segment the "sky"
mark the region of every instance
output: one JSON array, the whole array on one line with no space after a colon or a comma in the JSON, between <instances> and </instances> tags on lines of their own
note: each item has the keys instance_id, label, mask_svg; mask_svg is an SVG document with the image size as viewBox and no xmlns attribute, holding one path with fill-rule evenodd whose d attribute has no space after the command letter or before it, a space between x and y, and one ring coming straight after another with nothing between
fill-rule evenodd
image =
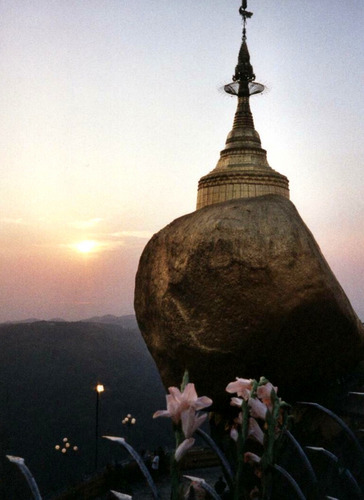
<instances>
[{"instance_id":1,"label":"sky","mask_svg":"<svg viewBox=\"0 0 364 500\"><path fill-rule=\"evenodd\" d=\"M236 99L221 92L221 87L232 80L241 40L240 0L0 0L0 322L31 318L76 320L102 314L133 314L134 281L140 255L150 237L177 217L195 211L198 179L215 167L233 121ZM255 13L248 23L248 45L257 81L267 86L266 92L250 100L255 123L272 168L289 177L291 198L314 237L360 318L364 321L364 108L364 0L248 0L248 9Z\"/></svg>"}]
</instances>

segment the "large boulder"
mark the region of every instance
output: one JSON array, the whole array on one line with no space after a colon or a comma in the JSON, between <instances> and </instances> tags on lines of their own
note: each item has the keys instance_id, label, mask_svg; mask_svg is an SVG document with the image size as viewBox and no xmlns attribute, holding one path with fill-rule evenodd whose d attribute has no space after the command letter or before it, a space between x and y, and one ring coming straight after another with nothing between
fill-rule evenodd
<instances>
[{"instance_id":1,"label":"large boulder","mask_svg":"<svg viewBox=\"0 0 364 500\"><path fill-rule=\"evenodd\" d=\"M209 206L177 219L153 236L142 253L136 278L135 309L140 330L159 370L164 386L179 385L186 367L199 393L213 397L217 408L226 403L224 389L227 383L236 377L257 378L264 375L280 388L280 394L287 399L307 397L318 388L322 389L357 363L363 356L363 328L341 287L329 267L312 235L289 200L277 194L234 200Z\"/></svg>"}]
</instances>

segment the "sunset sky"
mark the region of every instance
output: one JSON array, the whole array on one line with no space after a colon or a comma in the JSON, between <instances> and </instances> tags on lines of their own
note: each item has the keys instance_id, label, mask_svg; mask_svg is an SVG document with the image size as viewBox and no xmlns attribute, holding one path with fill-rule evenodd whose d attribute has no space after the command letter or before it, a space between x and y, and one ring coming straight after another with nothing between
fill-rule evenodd
<instances>
[{"instance_id":1,"label":"sunset sky","mask_svg":"<svg viewBox=\"0 0 364 500\"><path fill-rule=\"evenodd\" d=\"M103 314L133 314L134 279L140 255L150 236L173 220L195 209L198 179L214 168L231 127L237 101L218 90L232 79L241 39L240 0L1 0L0 11L0 322L35 317L42 319L60 318L75 320ZM291 198L313 235L360 318L364 319L364 0L248 0L248 9L255 13L248 24L248 44L257 81L268 86L267 92L250 100L255 122L271 166L290 179Z\"/></svg>"}]
</instances>

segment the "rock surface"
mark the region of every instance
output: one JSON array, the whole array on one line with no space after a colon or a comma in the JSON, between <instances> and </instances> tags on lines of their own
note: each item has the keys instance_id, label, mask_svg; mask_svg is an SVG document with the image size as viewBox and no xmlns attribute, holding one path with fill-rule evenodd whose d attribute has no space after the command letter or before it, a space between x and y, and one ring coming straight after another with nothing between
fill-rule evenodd
<instances>
[{"instance_id":1,"label":"rock surface","mask_svg":"<svg viewBox=\"0 0 364 500\"><path fill-rule=\"evenodd\" d=\"M309 396L314 388L325 388L333 378L346 372L363 357L363 328L341 287L329 267L312 235L289 200L278 195L268 195L255 198L234 200L209 206L177 219L153 236L142 253L136 278L135 309L139 327L159 370L164 386L179 385L186 367L189 371L191 381L195 382L199 395L207 395L214 399L217 409L226 403L225 385L236 377L258 378L263 374L279 387L280 395L287 400L298 399Z\"/></svg>"}]
</instances>

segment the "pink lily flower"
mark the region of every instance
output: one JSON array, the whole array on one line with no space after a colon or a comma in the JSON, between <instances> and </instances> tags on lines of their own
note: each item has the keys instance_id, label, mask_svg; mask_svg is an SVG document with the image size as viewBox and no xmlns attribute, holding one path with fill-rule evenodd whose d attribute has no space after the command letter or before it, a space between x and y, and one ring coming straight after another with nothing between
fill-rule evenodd
<instances>
[{"instance_id":1,"label":"pink lily flower","mask_svg":"<svg viewBox=\"0 0 364 500\"><path fill-rule=\"evenodd\" d=\"M269 408L271 409L272 405L271 398L272 389L276 394L278 390L278 387L274 387L269 381L267 384L257 387L257 395L260 400Z\"/></svg>"},{"instance_id":2,"label":"pink lily flower","mask_svg":"<svg viewBox=\"0 0 364 500\"><path fill-rule=\"evenodd\" d=\"M259 419L265 420L266 414L268 410L267 406L261 401L259 399L255 398L251 398L248 400L248 404L250 408L250 415L255 418L261 418Z\"/></svg>"},{"instance_id":3,"label":"pink lily flower","mask_svg":"<svg viewBox=\"0 0 364 500\"><path fill-rule=\"evenodd\" d=\"M166 396L167 408L166 410L160 410L154 413L153 418L162 417L170 417L174 423L179 424L181 417L181 413L185 410L189 409L190 407L197 411L212 405L212 400L206 396L198 397L193 383L188 383L182 393L177 387L169 387L169 395Z\"/></svg>"},{"instance_id":4,"label":"pink lily flower","mask_svg":"<svg viewBox=\"0 0 364 500\"><path fill-rule=\"evenodd\" d=\"M250 392L252 388L252 381L249 379L245 379L236 377L236 381L232 382L229 383L226 388L226 391L230 393L237 393L238 396L241 397L246 400L250 397Z\"/></svg>"},{"instance_id":5,"label":"pink lily flower","mask_svg":"<svg viewBox=\"0 0 364 500\"><path fill-rule=\"evenodd\" d=\"M264 434L257 421L253 418L249 418L248 438L249 437L250 437L254 439L258 442L263 445L264 439Z\"/></svg>"}]
</instances>

